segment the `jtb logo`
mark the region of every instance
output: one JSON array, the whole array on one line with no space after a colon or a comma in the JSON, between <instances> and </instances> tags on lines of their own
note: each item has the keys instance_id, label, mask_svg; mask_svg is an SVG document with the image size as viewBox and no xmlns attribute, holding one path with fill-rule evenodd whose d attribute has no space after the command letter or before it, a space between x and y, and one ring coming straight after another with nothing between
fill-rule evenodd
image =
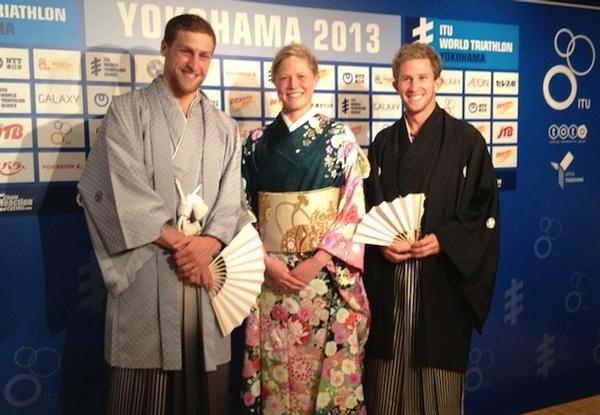
<instances>
[{"instance_id":1,"label":"jtb logo","mask_svg":"<svg viewBox=\"0 0 600 415\"><path fill-rule=\"evenodd\" d=\"M6 140L13 139L11 140L23 139L23 126L19 124L8 124L6 125L0 124L0 139L2 138Z\"/></svg>"},{"instance_id":2,"label":"jtb logo","mask_svg":"<svg viewBox=\"0 0 600 415\"><path fill-rule=\"evenodd\" d=\"M594 45L588 36L580 35L574 35L568 28L562 28L556 34L554 38L554 48L556 52L561 58L565 58L567 65L556 65L549 69L544 78L542 88L545 101L552 108L556 110L564 110L571 106L575 100L578 86L576 76L586 76L592 69L595 62L595 50ZM574 68L571 60L576 48L576 44L579 39L583 40L589 45L591 52L591 61L589 65L585 70L579 71ZM550 91L550 84L555 75L562 74L567 78L570 90L567 98L562 101L556 100ZM564 33L571 37L564 52L559 46L559 38ZM591 108L591 103L589 99L580 99L581 103L579 108Z\"/></svg>"}]
</instances>

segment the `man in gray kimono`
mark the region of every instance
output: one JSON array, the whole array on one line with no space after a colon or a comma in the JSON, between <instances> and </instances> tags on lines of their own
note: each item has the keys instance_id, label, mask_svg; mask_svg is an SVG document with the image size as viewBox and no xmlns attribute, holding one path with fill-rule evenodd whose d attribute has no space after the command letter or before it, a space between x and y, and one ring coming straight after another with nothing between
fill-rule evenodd
<instances>
[{"instance_id":1,"label":"man in gray kimono","mask_svg":"<svg viewBox=\"0 0 600 415\"><path fill-rule=\"evenodd\" d=\"M207 266L215 254L230 241L247 215L242 207L239 144L237 127L233 120L215 108L198 89L206 76L215 46L215 35L209 23L194 14L173 17L167 24L160 50L165 59L163 75L147 87L114 99L103 122L100 136L90 154L78 186L93 244L108 292L105 338L105 356L110 366L107 412L113 414L226 413L230 338L221 336L205 288L211 286L213 280ZM202 220L200 234L185 236L177 225L177 208L183 196L195 193L201 197L208 209Z\"/></svg>"}]
</instances>

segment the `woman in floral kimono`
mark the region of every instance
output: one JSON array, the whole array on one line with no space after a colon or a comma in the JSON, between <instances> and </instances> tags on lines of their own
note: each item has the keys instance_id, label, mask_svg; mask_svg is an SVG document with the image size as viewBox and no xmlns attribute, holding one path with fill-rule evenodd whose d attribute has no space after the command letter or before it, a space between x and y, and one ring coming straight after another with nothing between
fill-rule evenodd
<instances>
[{"instance_id":1,"label":"woman in floral kimono","mask_svg":"<svg viewBox=\"0 0 600 415\"><path fill-rule=\"evenodd\" d=\"M249 205L258 218L258 227L266 249L266 280L256 308L247 320L242 395L244 408L250 413L277 414L365 414L362 384L362 358L369 327L369 309L361 276L364 247L351 241L356 226L364 214L363 179L368 174L369 166L352 133L348 128L312 110L311 98L318 79L317 61L305 46L293 44L281 49L272 61L271 74L283 109L273 123L251 133L243 147L243 173Z\"/></svg>"}]
</instances>

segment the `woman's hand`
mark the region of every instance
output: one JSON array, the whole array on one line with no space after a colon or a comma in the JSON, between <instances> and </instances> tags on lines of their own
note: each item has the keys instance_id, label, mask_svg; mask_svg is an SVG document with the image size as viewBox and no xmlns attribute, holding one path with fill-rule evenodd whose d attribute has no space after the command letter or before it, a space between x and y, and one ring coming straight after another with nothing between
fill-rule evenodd
<instances>
[{"instance_id":1,"label":"woman's hand","mask_svg":"<svg viewBox=\"0 0 600 415\"><path fill-rule=\"evenodd\" d=\"M265 257L265 263L267 283L278 288L284 289L296 292L300 291L305 285L303 282L292 275L286 265L278 259L274 258L267 254Z\"/></svg>"},{"instance_id":2,"label":"woman's hand","mask_svg":"<svg viewBox=\"0 0 600 415\"><path fill-rule=\"evenodd\" d=\"M290 271L291 275L304 283L304 285L308 284L311 280L315 278L318 274L327 264L331 259L331 255L325 251L319 250L315 255L311 257L306 259L298 264L294 269Z\"/></svg>"}]
</instances>

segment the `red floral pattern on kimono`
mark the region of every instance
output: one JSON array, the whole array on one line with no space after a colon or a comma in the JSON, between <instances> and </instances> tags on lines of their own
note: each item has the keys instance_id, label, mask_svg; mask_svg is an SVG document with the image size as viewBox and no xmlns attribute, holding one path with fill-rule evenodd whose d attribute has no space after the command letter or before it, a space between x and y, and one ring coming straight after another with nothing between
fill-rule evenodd
<instances>
[{"instance_id":1,"label":"red floral pattern on kimono","mask_svg":"<svg viewBox=\"0 0 600 415\"><path fill-rule=\"evenodd\" d=\"M262 162L261 155L274 139L285 141L286 158L315 146L325 150L313 157L321 162L322 179L312 184L315 188L340 183L340 199L336 218L320 242L319 248L331 254L333 258L308 285L298 293L264 286L256 307L247 320L243 376L244 382L242 394L244 408L250 413L275 414L365 414L362 381L362 358L369 327L369 308L361 276L364 246L352 242L353 233L365 211L362 181L370 168L350 129L317 114L291 134L279 118L270 126L253 132L245 143L243 153L243 168L249 202L252 207L258 190L263 190L255 172L261 171ZM292 267L313 254L270 254ZM296 191L293 184L285 191ZM282 144L278 142L280 153Z\"/></svg>"}]
</instances>

